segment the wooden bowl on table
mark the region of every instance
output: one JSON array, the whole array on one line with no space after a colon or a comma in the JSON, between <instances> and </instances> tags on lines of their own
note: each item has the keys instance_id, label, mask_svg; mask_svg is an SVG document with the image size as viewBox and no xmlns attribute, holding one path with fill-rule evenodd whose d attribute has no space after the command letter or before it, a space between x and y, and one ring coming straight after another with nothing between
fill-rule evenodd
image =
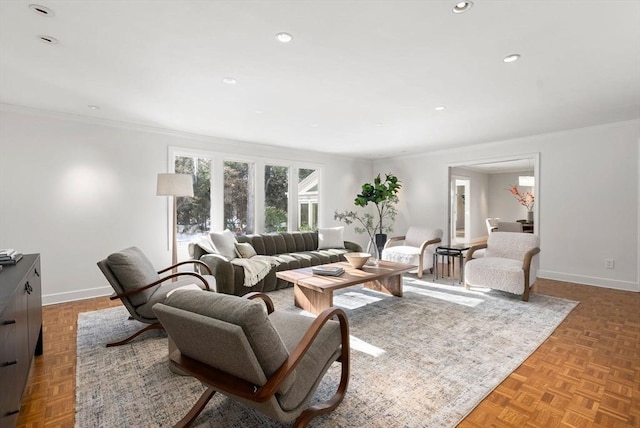
<instances>
[{"instance_id":1,"label":"wooden bowl on table","mask_svg":"<svg viewBox=\"0 0 640 428\"><path fill-rule=\"evenodd\" d=\"M362 268L371 256L369 253L354 252L344 254L345 259L355 268L358 269Z\"/></svg>"}]
</instances>

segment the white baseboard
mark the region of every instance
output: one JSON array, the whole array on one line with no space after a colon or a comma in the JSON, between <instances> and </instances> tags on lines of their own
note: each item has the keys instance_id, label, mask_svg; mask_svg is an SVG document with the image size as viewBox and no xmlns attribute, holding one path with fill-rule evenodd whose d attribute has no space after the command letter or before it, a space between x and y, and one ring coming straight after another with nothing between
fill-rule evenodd
<instances>
[{"instance_id":1,"label":"white baseboard","mask_svg":"<svg viewBox=\"0 0 640 428\"><path fill-rule=\"evenodd\" d=\"M42 296L42 303L44 306L49 305L98 297L109 296L114 293L113 288L108 286L104 287L100 287L89 289L58 293L50 294L46 294Z\"/></svg>"},{"instance_id":2,"label":"white baseboard","mask_svg":"<svg viewBox=\"0 0 640 428\"><path fill-rule=\"evenodd\" d=\"M615 280L610 279L578 275L541 270L539 270L536 275L541 278L556 280L567 282L589 285L620 290L636 292L640 292L640 283L636 282Z\"/></svg>"}]
</instances>

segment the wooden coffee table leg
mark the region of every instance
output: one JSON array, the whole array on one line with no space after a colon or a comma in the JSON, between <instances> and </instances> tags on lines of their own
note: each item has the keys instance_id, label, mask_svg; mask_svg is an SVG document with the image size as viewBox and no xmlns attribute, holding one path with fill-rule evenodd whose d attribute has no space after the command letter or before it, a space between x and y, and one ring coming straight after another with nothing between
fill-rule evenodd
<instances>
[{"instance_id":1,"label":"wooden coffee table leg","mask_svg":"<svg viewBox=\"0 0 640 428\"><path fill-rule=\"evenodd\" d=\"M320 313L325 309L333 306L333 291L329 290L322 292L317 291L294 284L294 302L296 306L316 315Z\"/></svg>"},{"instance_id":2,"label":"wooden coffee table leg","mask_svg":"<svg viewBox=\"0 0 640 428\"><path fill-rule=\"evenodd\" d=\"M368 282L365 283L364 286L366 288L399 297L403 297L402 278L402 274L394 275L381 279Z\"/></svg>"}]
</instances>

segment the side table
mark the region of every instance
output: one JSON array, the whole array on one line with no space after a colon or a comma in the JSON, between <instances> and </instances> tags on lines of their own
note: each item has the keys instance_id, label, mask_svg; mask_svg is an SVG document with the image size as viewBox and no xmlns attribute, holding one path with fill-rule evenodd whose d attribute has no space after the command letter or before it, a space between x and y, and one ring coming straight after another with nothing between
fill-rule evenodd
<instances>
[{"instance_id":1,"label":"side table","mask_svg":"<svg viewBox=\"0 0 640 428\"><path fill-rule=\"evenodd\" d=\"M459 258L459 283L464 283L464 271L463 267L464 263L464 251L468 250L471 246L464 244L451 244L446 246L438 246L435 251L433 257L433 261L434 283L438 278L438 256L440 256L443 264L446 256L448 267L451 258ZM440 277L444 279L444 271Z\"/></svg>"}]
</instances>

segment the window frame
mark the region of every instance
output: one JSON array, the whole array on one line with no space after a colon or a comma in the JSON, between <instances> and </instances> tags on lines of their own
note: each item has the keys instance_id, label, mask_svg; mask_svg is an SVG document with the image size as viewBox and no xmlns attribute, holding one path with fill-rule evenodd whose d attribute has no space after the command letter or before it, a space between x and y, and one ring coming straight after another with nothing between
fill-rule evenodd
<instances>
[{"instance_id":1,"label":"window frame","mask_svg":"<svg viewBox=\"0 0 640 428\"><path fill-rule=\"evenodd\" d=\"M254 205L254 214L255 224L253 233L265 233L265 188L264 177L266 165L284 167L288 168L288 202L287 231L298 230L298 194L297 189L300 169L312 169L317 171L318 179L318 207L323 205L322 188L323 164L287 159L278 159L269 157L240 155L233 153L214 151L177 146L168 146L167 171L171 173L175 173L175 158L179 156L211 159L211 231L220 231L224 229L224 162L238 162L253 163L254 167L255 198ZM171 229L171 207L167 206L169 222L167 230L170 235ZM318 209L318 224L322 224L321 213Z\"/></svg>"}]
</instances>

